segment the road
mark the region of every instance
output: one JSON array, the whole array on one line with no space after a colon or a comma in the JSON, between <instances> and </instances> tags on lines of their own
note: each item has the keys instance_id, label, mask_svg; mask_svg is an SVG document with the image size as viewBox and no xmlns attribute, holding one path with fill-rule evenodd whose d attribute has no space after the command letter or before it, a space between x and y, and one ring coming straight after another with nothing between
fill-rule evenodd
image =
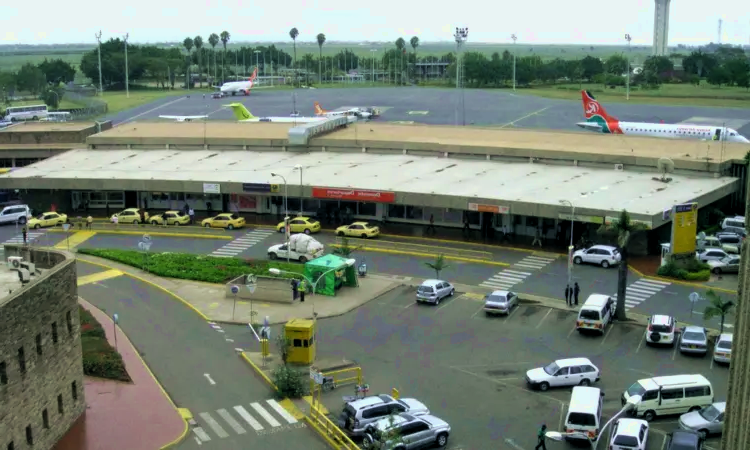
<instances>
[{"instance_id":1,"label":"road","mask_svg":"<svg viewBox=\"0 0 750 450\"><path fill-rule=\"evenodd\" d=\"M256 447L322 450L326 448L305 425L285 412L274 399L268 386L261 380L256 378L251 368L237 356L232 334L215 325L210 325L191 310L166 293L150 285L126 276L119 276L79 287L79 295L109 314L118 313L120 325L177 405L192 412L197 423L180 448L191 449L203 448L230 449ZM89 275L106 270L83 262L78 262L79 276Z\"/></svg>"}]
</instances>

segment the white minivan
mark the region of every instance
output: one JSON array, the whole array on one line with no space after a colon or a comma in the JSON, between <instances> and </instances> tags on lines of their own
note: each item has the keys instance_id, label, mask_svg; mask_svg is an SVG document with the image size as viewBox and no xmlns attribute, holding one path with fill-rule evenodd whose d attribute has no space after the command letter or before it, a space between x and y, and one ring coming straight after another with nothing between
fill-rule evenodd
<instances>
[{"instance_id":1,"label":"white minivan","mask_svg":"<svg viewBox=\"0 0 750 450\"><path fill-rule=\"evenodd\" d=\"M577 439L586 440L591 439L595 440L599 434L604 395L599 388L589 387L577 386L573 388L565 421L565 432L570 435L565 439ZM575 434L581 434L580 438L576 438Z\"/></svg>"},{"instance_id":2,"label":"white minivan","mask_svg":"<svg viewBox=\"0 0 750 450\"><path fill-rule=\"evenodd\" d=\"M703 375L696 374L679 375L648 378L639 380L628 388L622 395L621 401L623 406L631 396L637 395L642 396L634 415L650 421L658 416L680 414L699 410L712 404L714 400L712 385Z\"/></svg>"},{"instance_id":3,"label":"white minivan","mask_svg":"<svg viewBox=\"0 0 750 450\"><path fill-rule=\"evenodd\" d=\"M599 294L591 294L581 307L576 323L576 328L579 332L588 331L597 331L603 334L607 325L611 323L614 312L614 308L615 304L614 299L607 295Z\"/></svg>"}]
</instances>

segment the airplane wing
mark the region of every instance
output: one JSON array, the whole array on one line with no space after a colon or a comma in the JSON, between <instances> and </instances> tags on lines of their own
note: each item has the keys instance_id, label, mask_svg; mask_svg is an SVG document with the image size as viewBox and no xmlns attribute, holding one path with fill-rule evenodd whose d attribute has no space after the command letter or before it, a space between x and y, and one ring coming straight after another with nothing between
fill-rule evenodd
<instances>
[{"instance_id":1,"label":"airplane wing","mask_svg":"<svg viewBox=\"0 0 750 450\"><path fill-rule=\"evenodd\" d=\"M209 117L207 115L197 116L180 116L164 115L160 115L159 118L174 120L178 122L189 122L193 120L202 119Z\"/></svg>"},{"instance_id":2,"label":"airplane wing","mask_svg":"<svg viewBox=\"0 0 750 450\"><path fill-rule=\"evenodd\" d=\"M580 123L575 124L581 128L591 131L601 132L602 130L602 126L596 123L590 122L578 122Z\"/></svg>"}]
</instances>

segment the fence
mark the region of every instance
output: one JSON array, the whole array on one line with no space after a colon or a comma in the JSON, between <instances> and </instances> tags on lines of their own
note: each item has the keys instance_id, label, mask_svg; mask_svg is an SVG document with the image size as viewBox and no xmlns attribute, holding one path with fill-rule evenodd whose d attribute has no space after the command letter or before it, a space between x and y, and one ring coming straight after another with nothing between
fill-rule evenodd
<instances>
[{"instance_id":1,"label":"fence","mask_svg":"<svg viewBox=\"0 0 750 450\"><path fill-rule=\"evenodd\" d=\"M319 409L313 404L310 405L310 412L306 419L309 425L313 427L327 442L330 446L336 450L359 450L360 448L356 443L335 424Z\"/></svg>"},{"instance_id":2,"label":"fence","mask_svg":"<svg viewBox=\"0 0 750 450\"><path fill-rule=\"evenodd\" d=\"M82 106L78 108L59 109L60 112L70 112L74 120L78 120L90 117L102 115L108 113L108 107L107 103L97 97L97 90L93 88L67 87L65 91L64 98Z\"/></svg>"}]
</instances>

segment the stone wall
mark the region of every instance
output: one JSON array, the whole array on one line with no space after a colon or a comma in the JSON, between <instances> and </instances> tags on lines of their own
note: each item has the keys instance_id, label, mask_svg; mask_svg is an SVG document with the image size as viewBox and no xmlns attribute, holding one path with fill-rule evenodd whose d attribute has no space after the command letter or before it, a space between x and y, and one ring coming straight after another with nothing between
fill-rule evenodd
<instances>
[{"instance_id":1,"label":"stone wall","mask_svg":"<svg viewBox=\"0 0 750 450\"><path fill-rule=\"evenodd\" d=\"M47 450L51 449L85 411L80 324L77 299L77 284L75 260L67 253L54 250L32 250L26 251L25 257L42 267L52 267L25 287L0 300L0 448ZM5 246L6 255L23 254L18 246Z\"/></svg>"},{"instance_id":2,"label":"stone wall","mask_svg":"<svg viewBox=\"0 0 750 450\"><path fill-rule=\"evenodd\" d=\"M246 301L257 301L292 304L292 293L290 285L291 280L271 277L258 276L255 290L252 294L247 290L245 276L243 275L231 281L225 285L225 298L232 299L236 296L231 291L233 284L240 288L237 296L237 300Z\"/></svg>"}]
</instances>

